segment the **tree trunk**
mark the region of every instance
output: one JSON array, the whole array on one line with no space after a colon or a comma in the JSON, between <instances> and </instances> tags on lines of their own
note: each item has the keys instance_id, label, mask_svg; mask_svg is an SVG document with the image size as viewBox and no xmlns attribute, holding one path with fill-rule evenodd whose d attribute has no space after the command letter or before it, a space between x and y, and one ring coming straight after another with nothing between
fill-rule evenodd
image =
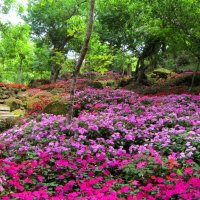
<instances>
[{"instance_id":1,"label":"tree trunk","mask_svg":"<svg viewBox=\"0 0 200 200\"><path fill-rule=\"evenodd\" d=\"M125 73L125 69L123 65L122 71L122 75L123 77Z\"/></svg>"},{"instance_id":2,"label":"tree trunk","mask_svg":"<svg viewBox=\"0 0 200 200\"><path fill-rule=\"evenodd\" d=\"M138 78L138 74L140 62L141 58L139 57L137 62L135 71L134 76L135 82Z\"/></svg>"},{"instance_id":3,"label":"tree trunk","mask_svg":"<svg viewBox=\"0 0 200 200\"><path fill-rule=\"evenodd\" d=\"M85 36L84 43L82 47L78 61L75 67L75 69L73 75L71 86L70 95L70 100L68 116L68 124L71 124L73 113L73 109L75 98L76 81L78 76L80 72L81 67L85 57L88 50L88 47L90 39L92 32L94 18L95 0L91 0L90 7L90 11L89 15L87 31Z\"/></svg>"},{"instance_id":4,"label":"tree trunk","mask_svg":"<svg viewBox=\"0 0 200 200\"><path fill-rule=\"evenodd\" d=\"M191 85L189 91L191 91L194 85L194 83L195 77L199 69L200 64L200 60L198 60L198 62L196 70L193 74L192 79Z\"/></svg>"},{"instance_id":5,"label":"tree trunk","mask_svg":"<svg viewBox=\"0 0 200 200\"><path fill-rule=\"evenodd\" d=\"M50 79L51 83L55 83L58 78L59 72L60 74L61 66L60 65L53 63L52 65L51 78Z\"/></svg>"},{"instance_id":6,"label":"tree trunk","mask_svg":"<svg viewBox=\"0 0 200 200\"><path fill-rule=\"evenodd\" d=\"M144 81L145 76L145 72L146 68L144 63L144 59L141 59L141 65L139 69L138 70L138 76L136 80L136 83L142 83L143 79Z\"/></svg>"},{"instance_id":7,"label":"tree trunk","mask_svg":"<svg viewBox=\"0 0 200 200\"><path fill-rule=\"evenodd\" d=\"M130 76L132 75L132 67L131 63L128 64L127 75Z\"/></svg>"}]
</instances>

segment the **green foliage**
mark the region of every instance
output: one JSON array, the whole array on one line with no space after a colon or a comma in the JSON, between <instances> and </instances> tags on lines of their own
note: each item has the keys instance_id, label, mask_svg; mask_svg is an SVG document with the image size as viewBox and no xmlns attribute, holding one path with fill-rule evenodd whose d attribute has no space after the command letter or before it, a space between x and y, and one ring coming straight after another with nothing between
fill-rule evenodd
<instances>
[{"instance_id":1,"label":"green foliage","mask_svg":"<svg viewBox=\"0 0 200 200\"><path fill-rule=\"evenodd\" d=\"M198 0L176 0L162 1L162 3L158 0L153 1L141 0L135 0L134 2L130 0L97 0L94 29L87 55L84 64L82 71L95 71L104 73L108 70L116 71L124 74L131 67L134 72L139 58L143 59L147 72L153 70L157 67L167 68L173 70L180 71L188 65L194 66L200 59L200 14L199 10L200 4ZM0 14L8 13L12 8L27 22L15 25L0 23L0 70L3 72L0 76L0 81L15 82L21 82L28 83L30 79L37 78L45 78L49 77L51 73L62 67L61 72L72 72L83 42L87 24L88 5L89 1L83 0L60 0L56 1L50 0L29 0L27 6L15 0L6 0L1 2ZM68 52L74 52L75 56L70 57Z\"/></svg>"},{"instance_id":2,"label":"green foliage","mask_svg":"<svg viewBox=\"0 0 200 200\"><path fill-rule=\"evenodd\" d=\"M16 2L16 0L3 0L5 1L1 1L0 4L0 12L4 13L4 14L8 13L12 5L12 4Z\"/></svg>"},{"instance_id":3,"label":"green foliage","mask_svg":"<svg viewBox=\"0 0 200 200\"><path fill-rule=\"evenodd\" d=\"M73 72L74 70L75 64L75 60L73 59L66 59L64 63L62 64L62 68L61 73L68 72Z\"/></svg>"},{"instance_id":4,"label":"green foliage","mask_svg":"<svg viewBox=\"0 0 200 200\"><path fill-rule=\"evenodd\" d=\"M12 26L10 25L6 25L3 32L1 34L2 39L0 42L1 54L0 56L1 60L0 67L4 72L4 74L2 74L3 80L5 80L15 82L19 82L19 83L24 81L23 75L25 71L28 72L29 70L28 66L31 64L34 52L34 44L30 41L29 37L30 29L29 25L25 24L21 25L16 25Z\"/></svg>"}]
</instances>

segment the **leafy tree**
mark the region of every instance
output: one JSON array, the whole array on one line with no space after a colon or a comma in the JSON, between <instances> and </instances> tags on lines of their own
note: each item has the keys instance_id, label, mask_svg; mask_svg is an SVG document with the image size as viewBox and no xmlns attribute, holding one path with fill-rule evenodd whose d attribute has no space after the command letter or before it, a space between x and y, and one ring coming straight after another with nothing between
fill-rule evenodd
<instances>
[{"instance_id":1,"label":"leafy tree","mask_svg":"<svg viewBox=\"0 0 200 200\"><path fill-rule=\"evenodd\" d=\"M17 25L13 26L8 24L7 25L4 29L4 30L1 35L2 39L1 40L1 49L2 49L1 53L1 57L2 65L5 71L11 71L18 72L13 74L17 74L17 78L15 75L15 80L18 82L22 82L24 69L28 66L30 59L33 55L34 46L30 41L29 36L30 28L27 24L21 25Z\"/></svg>"},{"instance_id":2,"label":"leafy tree","mask_svg":"<svg viewBox=\"0 0 200 200\"><path fill-rule=\"evenodd\" d=\"M85 63L84 70L89 71L94 71L98 72L103 73L108 70L108 66L111 64L114 57L115 56L113 56L108 44L101 42L99 37L98 34L93 31L93 35L90 42L90 47L89 47L87 55L85 59Z\"/></svg>"},{"instance_id":3,"label":"leafy tree","mask_svg":"<svg viewBox=\"0 0 200 200\"><path fill-rule=\"evenodd\" d=\"M34 53L30 64L30 70L32 70L36 76L40 76L42 78L47 77L46 74L49 76L50 75L49 71L50 73L50 51L47 45L38 46L35 45ZM34 78L34 76L31 77Z\"/></svg>"},{"instance_id":4,"label":"leafy tree","mask_svg":"<svg viewBox=\"0 0 200 200\"><path fill-rule=\"evenodd\" d=\"M135 78L137 82L141 82L141 80L144 76L144 74L146 67L144 64L145 59L149 58L158 52L162 42L162 38L160 35L161 30L159 33L157 29L159 23L158 20L154 22L151 16L152 9L145 0L141 1L134 1L134 3L131 1L120 0L118 1L108 1L110 2L104 1L100 1L98 9L98 20L101 25L99 32L101 39L109 44L112 48L117 49L117 52L121 51L123 54L128 55L128 54L138 58L138 62L136 68ZM128 62L132 62L130 58ZM124 59L124 63L126 62ZM131 64L128 65L131 66Z\"/></svg>"},{"instance_id":5,"label":"leafy tree","mask_svg":"<svg viewBox=\"0 0 200 200\"><path fill-rule=\"evenodd\" d=\"M132 56L139 58L136 66L135 79L138 82L142 82L146 69L150 67L155 67L159 62L161 57L165 58L166 52L172 51L174 55L184 50L189 50L199 57L199 8L199 0L180 0L176 1L172 0L153 1L145 0L128 1L122 0L114 1L116 0L109 1L101 0L97 5L97 21L100 23L98 31L101 40L109 44L111 48L115 48L119 51L124 52L131 52ZM149 65L145 64L147 60Z\"/></svg>"},{"instance_id":6,"label":"leafy tree","mask_svg":"<svg viewBox=\"0 0 200 200\"><path fill-rule=\"evenodd\" d=\"M155 9L159 16L164 22L166 26L170 27L173 32L174 33L178 34L178 40L176 40L176 44L180 47L181 45L182 49L182 50L191 52L196 58L197 60L197 64L196 73L199 69L200 63L200 26L199 27L200 21L200 11L199 13L200 1L198 0L179 0L175 1L171 0L165 1L167 0L163 0L163 6L159 6L159 2L157 1ZM194 74L190 89L192 88L195 76L195 72Z\"/></svg>"},{"instance_id":7,"label":"leafy tree","mask_svg":"<svg viewBox=\"0 0 200 200\"><path fill-rule=\"evenodd\" d=\"M32 33L32 37L38 42L47 44L51 50L51 57L54 59L51 59L51 82L55 82L58 76L61 69L61 63L55 61L55 57L62 54L64 55L68 53L68 44L70 40L74 37L74 31L70 28L69 24L69 20L75 15L79 14L79 9L82 3L86 2L86 0L67 0L69 1L61 0L54 1L50 0L29 0L28 4L27 15L25 19L31 27Z\"/></svg>"}]
</instances>

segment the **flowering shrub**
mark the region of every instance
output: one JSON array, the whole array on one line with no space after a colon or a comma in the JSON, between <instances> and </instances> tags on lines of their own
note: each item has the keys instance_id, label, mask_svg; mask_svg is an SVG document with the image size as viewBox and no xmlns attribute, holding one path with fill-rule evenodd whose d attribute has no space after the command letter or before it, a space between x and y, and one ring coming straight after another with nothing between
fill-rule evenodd
<instances>
[{"instance_id":1,"label":"flowering shrub","mask_svg":"<svg viewBox=\"0 0 200 200\"><path fill-rule=\"evenodd\" d=\"M65 91L69 91L71 86L71 79L70 79L66 81L59 81L56 83L51 84L47 84L41 85L37 87L38 89L47 90L51 90L55 88L63 88L67 90ZM86 87L86 86L89 81L87 78L78 78L77 81L76 89L79 90L81 90Z\"/></svg>"},{"instance_id":2,"label":"flowering shrub","mask_svg":"<svg viewBox=\"0 0 200 200\"><path fill-rule=\"evenodd\" d=\"M200 95L172 95L160 97L156 96L152 97L142 96L126 90L112 90L108 89L98 90L87 89L77 93L77 99L75 107L79 113L78 117L74 119L72 125L67 125L66 117L43 114L29 120L20 127L16 127L0 134L0 191L2 200L13 199L67 199L71 200L76 199L88 200L103 199L111 200L124 199L132 200L153 199L191 199L200 199L200 170L199 166L200 158L199 148L200 144L200 120L199 116L200 110Z\"/></svg>"},{"instance_id":3,"label":"flowering shrub","mask_svg":"<svg viewBox=\"0 0 200 200\"><path fill-rule=\"evenodd\" d=\"M200 86L194 87L193 86L192 90L188 90L191 88L187 86L175 86L163 85L157 86L153 85L155 86L142 86L131 89L131 90L135 91L140 94L151 96L163 96L175 94L197 94L197 96L200 92Z\"/></svg>"},{"instance_id":4,"label":"flowering shrub","mask_svg":"<svg viewBox=\"0 0 200 200\"><path fill-rule=\"evenodd\" d=\"M52 94L49 92L43 90L35 89L31 89L30 91L29 89L29 94L32 95L28 100L27 105L28 114L37 113L41 113L44 107L50 103L53 102L54 99Z\"/></svg>"},{"instance_id":5,"label":"flowering shrub","mask_svg":"<svg viewBox=\"0 0 200 200\"><path fill-rule=\"evenodd\" d=\"M17 89L24 88L28 88L26 85L22 84L12 84L4 83L0 82L0 87L14 88L19 88Z\"/></svg>"},{"instance_id":6,"label":"flowering shrub","mask_svg":"<svg viewBox=\"0 0 200 200\"><path fill-rule=\"evenodd\" d=\"M111 72L106 72L103 74L102 74L95 72L88 72L90 73L85 73L80 75L77 80L76 89L78 91L80 91L84 89L90 85L91 81L100 81L103 86L106 87L112 86L115 85L119 85L121 88L124 84L125 86L131 80L129 76L123 76L117 73ZM48 90L50 91L56 88L61 88L65 89L65 92L69 92L71 85L71 78L68 78L68 80L60 80L56 82L58 83L48 84L43 84L36 87L39 89L44 90Z\"/></svg>"}]
</instances>

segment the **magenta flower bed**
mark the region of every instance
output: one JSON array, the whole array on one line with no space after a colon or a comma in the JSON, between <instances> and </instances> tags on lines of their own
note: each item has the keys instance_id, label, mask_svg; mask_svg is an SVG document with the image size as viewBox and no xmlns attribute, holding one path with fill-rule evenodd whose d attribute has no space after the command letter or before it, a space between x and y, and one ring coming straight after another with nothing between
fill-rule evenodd
<instances>
[{"instance_id":1,"label":"magenta flower bed","mask_svg":"<svg viewBox=\"0 0 200 200\"><path fill-rule=\"evenodd\" d=\"M200 144L200 95L172 95L161 97L143 97L125 90L94 90L88 89L77 94L77 101L75 105L75 112L77 116L71 125L66 125L66 116L43 115L33 118L20 127L15 127L5 132L0 135L0 192L2 200L13 199L36 200L49 199L55 200L60 199L104 200L126 199L130 200L155 199L183 199L194 200L200 198L200 154L199 150Z\"/></svg>"}]
</instances>

